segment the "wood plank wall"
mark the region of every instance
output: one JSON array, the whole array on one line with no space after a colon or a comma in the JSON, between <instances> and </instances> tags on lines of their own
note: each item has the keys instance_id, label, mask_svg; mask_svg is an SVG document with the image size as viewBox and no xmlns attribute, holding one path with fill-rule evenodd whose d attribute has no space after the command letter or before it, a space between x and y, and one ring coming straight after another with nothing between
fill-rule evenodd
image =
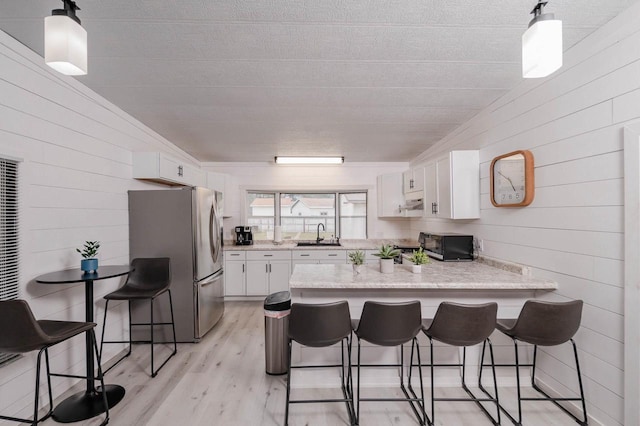
<instances>
[{"instance_id":1,"label":"wood plank wall","mask_svg":"<svg viewBox=\"0 0 640 426\"><path fill-rule=\"evenodd\" d=\"M74 250L86 240L99 240L101 244L99 259L102 264L127 264L129 259L128 237L127 190L158 187L132 179L132 151L163 151L195 164L195 160L154 132L84 86L74 79L60 75L45 65L43 59L0 30L0 154L22 159L20 167L21 212L20 217L21 241L21 265L20 296L29 302L37 318L76 320L84 320L84 288L82 284L50 286L40 285L32 281L36 276L50 271L79 266L80 257ZM0 369L0 412L7 414L16 413L32 404L35 369L35 354L30 354ZM79 338L51 349L51 361L53 370L84 373L84 338ZM116 288L121 282L120 278L101 282L95 286L96 322L101 324L104 305L102 295ZM123 304L109 317L110 333L113 337L124 332L123 322L126 318ZM70 381L54 378L54 394L58 395L70 386ZM105 357L113 356L119 349L113 345Z\"/></svg>"},{"instance_id":2,"label":"wood plank wall","mask_svg":"<svg viewBox=\"0 0 640 426\"><path fill-rule=\"evenodd\" d=\"M581 328L576 338L583 370L590 414L605 425L622 425L624 404L623 273L624 268L623 175L623 127L640 119L640 5L636 4L565 53L565 64L560 71L545 79L524 82L412 162L412 166L428 163L441 154L454 149L479 149L481 161L481 219L461 222L432 219L412 220L412 234L427 230L471 233L483 241L485 255L531 266L535 277L555 279L559 284L559 291L544 297L550 300L584 299L585 303ZM489 164L493 157L518 149L530 149L535 157L536 197L529 207L516 209L494 208L489 200ZM577 387L570 348L554 347L545 350L541 360L540 378L548 385L562 392L575 391Z\"/></svg>"}]
</instances>

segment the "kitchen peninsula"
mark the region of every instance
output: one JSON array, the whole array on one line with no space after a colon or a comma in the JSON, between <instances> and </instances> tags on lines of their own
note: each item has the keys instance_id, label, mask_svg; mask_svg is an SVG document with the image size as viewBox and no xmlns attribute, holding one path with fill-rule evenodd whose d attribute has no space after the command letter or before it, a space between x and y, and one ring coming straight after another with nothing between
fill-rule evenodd
<instances>
[{"instance_id":1,"label":"kitchen peninsula","mask_svg":"<svg viewBox=\"0 0 640 426\"><path fill-rule=\"evenodd\" d=\"M413 274L407 264L397 265L393 274L381 274L377 264L366 265L360 274L355 274L351 265L314 265L308 264L296 265L290 280L290 289L293 302L310 303L325 303L343 300L349 301L351 317L355 319L359 318L365 301L370 300L389 302L417 300L421 302L423 318L432 318L441 301L450 301L462 303L483 303L494 301L498 303L498 318L516 318L526 300L539 297L557 288L557 283L507 271L499 267L491 266L482 262L433 262L424 266L421 274ZM399 354L395 349L375 347L363 342L369 363L396 361ZM363 386L385 386L397 379L397 373L389 371L389 375L363 376ZM292 353L293 362L312 362L312 356L317 357L317 351L307 356L305 347L295 346ZM458 372L452 371L436 380L441 385L456 383ZM443 355L448 361L457 362L458 352L456 348L450 348ZM334 361L339 353L326 351L323 356L326 362ZM479 354L475 347L467 353L468 360L479 360ZM512 353L509 346L497 348L497 352ZM420 346L426 352L426 339L422 336ZM469 369L470 378L477 371L472 364ZM498 346L506 343L495 333ZM319 375L308 380L324 380Z\"/></svg>"}]
</instances>

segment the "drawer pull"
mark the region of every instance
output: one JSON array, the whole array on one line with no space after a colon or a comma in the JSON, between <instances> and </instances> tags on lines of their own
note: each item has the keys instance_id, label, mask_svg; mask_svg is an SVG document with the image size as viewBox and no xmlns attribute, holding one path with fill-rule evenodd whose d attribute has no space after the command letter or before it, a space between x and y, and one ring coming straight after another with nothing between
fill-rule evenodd
<instances>
[{"instance_id":1,"label":"drawer pull","mask_svg":"<svg viewBox=\"0 0 640 426\"><path fill-rule=\"evenodd\" d=\"M274 255L270 254L266 254L262 256L266 257L271 257Z\"/></svg>"},{"instance_id":2,"label":"drawer pull","mask_svg":"<svg viewBox=\"0 0 640 426\"><path fill-rule=\"evenodd\" d=\"M302 254L299 256L304 257L308 257L311 255L309 254Z\"/></svg>"},{"instance_id":3,"label":"drawer pull","mask_svg":"<svg viewBox=\"0 0 640 426\"><path fill-rule=\"evenodd\" d=\"M338 255L336 254L328 254L328 256L332 257L336 257Z\"/></svg>"}]
</instances>

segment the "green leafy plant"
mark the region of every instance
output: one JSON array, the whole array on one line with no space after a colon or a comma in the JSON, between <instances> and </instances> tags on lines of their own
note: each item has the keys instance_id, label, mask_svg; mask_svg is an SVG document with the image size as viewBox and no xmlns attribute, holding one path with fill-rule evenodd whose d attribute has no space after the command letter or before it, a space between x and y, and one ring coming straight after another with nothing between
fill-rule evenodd
<instances>
[{"instance_id":1,"label":"green leafy plant","mask_svg":"<svg viewBox=\"0 0 640 426\"><path fill-rule=\"evenodd\" d=\"M376 256L382 259L392 259L401 253L398 249L394 249L392 245L383 245L379 248L379 252L374 254L374 256Z\"/></svg>"},{"instance_id":2,"label":"green leafy plant","mask_svg":"<svg viewBox=\"0 0 640 426\"><path fill-rule=\"evenodd\" d=\"M86 259L94 258L97 255L100 245L99 241L86 241L82 250L76 247L76 251L81 254L82 257Z\"/></svg>"},{"instance_id":3,"label":"green leafy plant","mask_svg":"<svg viewBox=\"0 0 640 426\"><path fill-rule=\"evenodd\" d=\"M351 263L355 265L360 265L364 264L365 256L364 252L359 250L356 250L356 251L348 253L348 257Z\"/></svg>"},{"instance_id":4,"label":"green leafy plant","mask_svg":"<svg viewBox=\"0 0 640 426\"><path fill-rule=\"evenodd\" d=\"M424 252L422 247L420 247L417 252L415 249L410 257L409 255L409 260L416 265L428 264L430 261L430 259L425 252Z\"/></svg>"}]
</instances>

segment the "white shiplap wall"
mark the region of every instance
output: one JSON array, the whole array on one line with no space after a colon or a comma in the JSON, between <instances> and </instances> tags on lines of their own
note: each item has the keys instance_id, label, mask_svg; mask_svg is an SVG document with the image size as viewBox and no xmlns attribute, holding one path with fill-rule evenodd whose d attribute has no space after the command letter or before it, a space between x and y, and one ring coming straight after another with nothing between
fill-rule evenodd
<instances>
[{"instance_id":1,"label":"white shiplap wall","mask_svg":"<svg viewBox=\"0 0 640 426\"><path fill-rule=\"evenodd\" d=\"M158 135L73 79L59 75L44 65L43 59L0 30L0 155L21 158L20 169L21 206L20 219L22 260L21 265L20 296L29 302L38 319L84 320L84 288L82 284L47 286L33 282L36 276L50 271L79 266L80 257L74 250L86 240L101 240L100 260L101 264L127 264L129 259L128 238L127 190L157 186L132 180L132 151L164 151L190 162L194 160ZM0 369L0 411L4 414L18 413L32 404L35 369L35 354L30 354ZM78 338L50 349L53 370L84 373L84 338ZM112 278L95 285L96 321L101 324L103 310L102 295L116 288L122 280ZM109 320L111 334L122 333L122 322L127 317L114 311ZM70 382L54 378L54 396L66 390ZM104 354L107 359L119 350L112 345ZM29 417L31 411L20 413Z\"/></svg>"},{"instance_id":2,"label":"white shiplap wall","mask_svg":"<svg viewBox=\"0 0 640 426\"><path fill-rule=\"evenodd\" d=\"M412 220L412 233L422 230L468 232L483 240L485 255L531 266L536 277L553 279L559 283L559 291L545 297L551 300L583 299L585 303L581 328L576 337L584 376L590 416L607 425L624 425L624 346L623 273L624 269L623 174L623 128L640 117L640 6L638 3L565 53L565 64L560 71L545 79L524 82L415 160L412 165L424 164L452 149L479 149L481 161L481 216L479 220L458 222L433 219ZM508 209L492 207L489 198L489 164L493 157L518 149L531 149L535 158L536 197L533 203L527 208ZM540 359L539 377L548 385L562 392L576 391L577 387L570 346L545 349Z\"/></svg>"},{"instance_id":3,"label":"white shiplap wall","mask_svg":"<svg viewBox=\"0 0 640 426\"><path fill-rule=\"evenodd\" d=\"M376 179L380 174L402 172L408 168L408 163L351 163L347 161L343 165L321 166L305 166L279 165L265 163L202 163L203 170L225 174L227 179L224 207L224 216L232 216L224 222L225 238L234 238L232 231L235 226L244 225L242 221L244 204L240 194L244 194L248 190L319 190L360 189L368 190L368 238L410 238L408 218L381 219L377 218L377 202ZM417 239L417 233L412 237Z\"/></svg>"}]
</instances>

